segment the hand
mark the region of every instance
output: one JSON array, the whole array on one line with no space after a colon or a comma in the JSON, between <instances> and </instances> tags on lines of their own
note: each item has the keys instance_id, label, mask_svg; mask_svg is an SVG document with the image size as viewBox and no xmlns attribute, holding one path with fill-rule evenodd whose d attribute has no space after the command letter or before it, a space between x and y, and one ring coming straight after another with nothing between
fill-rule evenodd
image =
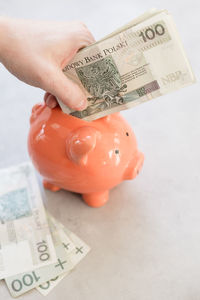
<instances>
[{"instance_id":1,"label":"hand","mask_svg":"<svg viewBox=\"0 0 200 300\"><path fill-rule=\"evenodd\" d=\"M78 50L94 42L94 38L85 25L80 22L52 22L24 20L18 19L0 18L0 60L11 73L21 80L33 86L41 88L46 91L45 98L47 104L52 107L56 105L56 97L63 102L69 107L76 110L83 110L86 106L86 97L78 86L64 75L62 70L74 56Z\"/></svg>"}]
</instances>

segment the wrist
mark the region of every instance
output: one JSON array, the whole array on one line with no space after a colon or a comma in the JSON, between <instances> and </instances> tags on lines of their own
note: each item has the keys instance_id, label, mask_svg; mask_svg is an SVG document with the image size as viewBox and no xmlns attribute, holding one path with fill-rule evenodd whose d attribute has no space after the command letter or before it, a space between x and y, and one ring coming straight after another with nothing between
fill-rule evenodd
<instances>
[{"instance_id":1,"label":"wrist","mask_svg":"<svg viewBox=\"0 0 200 300\"><path fill-rule=\"evenodd\" d=\"M5 17L1 17L0 15L0 62L3 62L7 47L6 44L7 46L8 32L8 19Z\"/></svg>"}]
</instances>

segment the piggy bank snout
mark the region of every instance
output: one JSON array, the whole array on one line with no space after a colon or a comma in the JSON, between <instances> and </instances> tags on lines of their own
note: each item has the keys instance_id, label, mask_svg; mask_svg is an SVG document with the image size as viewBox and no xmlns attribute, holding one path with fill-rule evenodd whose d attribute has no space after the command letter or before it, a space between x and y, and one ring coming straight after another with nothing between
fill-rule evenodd
<instances>
[{"instance_id":1,"label":"piggy bank snout","mask_svg":"<svg viewBox=\"0 0 200 300\"><path fill-rule=\"evenodd\" d=\"M142 153L138 151L134 156L132 160L129 164L125 172L124 177L125 180L130 180L135 178L139 173L142 167L144 161L144 157L143 153Z\"/></svg>"}]
</instances>

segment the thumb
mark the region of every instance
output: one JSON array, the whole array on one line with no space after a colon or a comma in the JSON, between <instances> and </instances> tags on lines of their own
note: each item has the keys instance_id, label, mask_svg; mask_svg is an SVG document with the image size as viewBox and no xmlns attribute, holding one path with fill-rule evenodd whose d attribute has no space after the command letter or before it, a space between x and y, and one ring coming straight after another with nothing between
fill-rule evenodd
<instances>
[{"instance_id":1,"label":"thumb","mask_svg":"<svg viewBox=\"0 0 200 300\"><path fill-rule=\"evenodd\" d=\"M70 108L74 110L82 110L87 107L87 101L86 96L83 92L78 85L65 76L62 70L58 70L56 69L48 78L44 88L45 88L45 90L52 94Z\"/></svg>"}]
</instances>

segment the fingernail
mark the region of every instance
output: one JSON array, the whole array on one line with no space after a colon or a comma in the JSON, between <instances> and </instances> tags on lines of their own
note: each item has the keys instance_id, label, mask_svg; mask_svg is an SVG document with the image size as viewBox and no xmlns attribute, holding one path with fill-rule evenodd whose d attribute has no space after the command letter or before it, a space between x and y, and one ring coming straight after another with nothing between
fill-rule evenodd
<instances>
[{"instance_id":1,"label":"fingernail","mask_svg":"<svg viewBox=\"0 0 200 300\"><path fill-rule=\"evenodd\" d=\"M87 101L84 99L78 103L75 107L74 109L76 110L80 110L80 111L85 109L87 106Z\"/></svg>"},{"instance_id":2,"label":"fingernail","mask_svg":"<svg viewBox=\"0 0 200 300\"><path fill-rule=\"evenodd\" d=\"M56 107L57 105L56 99L51 95L49 95L46 100L46 105L50 108L52 109Z\"/></svg>"}]
</instances>

